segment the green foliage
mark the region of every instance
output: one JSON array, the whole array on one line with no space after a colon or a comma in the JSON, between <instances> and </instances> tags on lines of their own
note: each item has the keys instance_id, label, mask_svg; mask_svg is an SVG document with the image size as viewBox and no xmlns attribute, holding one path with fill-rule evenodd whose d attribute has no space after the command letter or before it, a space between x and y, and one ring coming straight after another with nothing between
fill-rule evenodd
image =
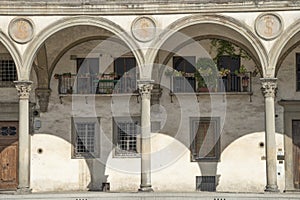
<instances>
[{"instance_id":1,"label":"green foliage","mask_svg":"<svg viewBox=\"0 0 300 200\"><path fill-rule=\"evenodd\" d=\"M231 42L226 40L218 39L211 39L211 51L214 50L216 51L216 55L213 59L216 63L220 57L224 55L228 55L234 57L240 57L249 60L251 59L250 55L243 49L242 48L235 45Z\"/></svg>"},{"instance_id":2,"label":"green foliage","mask_svg":"<svg viewBox=\"0 0 300 200\"><path fill-rule=\"evenodd\" d=\"M212 59L205 57L204 58L200 58L197 60L196 67L197 70L195 74L195 78L197 79L198 84L198 88L205 87L216 87L217 83L218 70L216 65L214 61Z\"/></svg>"}]
</instances>

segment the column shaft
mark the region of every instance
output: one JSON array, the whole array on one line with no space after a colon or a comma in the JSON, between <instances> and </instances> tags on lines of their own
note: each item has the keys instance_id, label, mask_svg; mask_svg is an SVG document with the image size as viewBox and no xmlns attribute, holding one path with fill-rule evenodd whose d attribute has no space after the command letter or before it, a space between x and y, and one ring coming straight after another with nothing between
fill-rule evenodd
<instances>
[{"instance_id":1,"label":"column shaft","mask_svg":"<svg viewBox=\"0 0 300 200\"><path fill-rule=\"evenodd\" d=\"M19 162L18 179L19 183L17 192L20 193L26 193L30 192L30 145L29 122L29 95L31 88L31 86L32 82L28 81L16 81L15 84L18 92L19 100Z\"/></svg>"},{"instance_id":2,"label":"column shaft","mask_svg":"<svg viewBox=\"0 0 300 200\"><path fill-rule=\"evenodd\" d=\"M139 191L147 191L145 192L153 191L151 187L151 131L150 110L150 99L151 95L152 85L148 83L149 84L139 84L139 89L141 96L141 150L141 183Z\"/></svg>"},{"instance_id":3,"label":"column shaft","mask_svg":"<svg viewBox=\"0 0 300 200\"><path fill-rule=\"evenodd\" d=\"M276 153L276 149L275 126L275 113L274 102L277 86L277 82L276 84L277 79L265 78L266 79L261 79L262 85L262 91L264 95L265 99L265 139L266 147L265 145L266 157L266 166L267 184L265 190L265 191L270 192L278 192L277 180L277 176Z\"/></svg>"}]
</instances>

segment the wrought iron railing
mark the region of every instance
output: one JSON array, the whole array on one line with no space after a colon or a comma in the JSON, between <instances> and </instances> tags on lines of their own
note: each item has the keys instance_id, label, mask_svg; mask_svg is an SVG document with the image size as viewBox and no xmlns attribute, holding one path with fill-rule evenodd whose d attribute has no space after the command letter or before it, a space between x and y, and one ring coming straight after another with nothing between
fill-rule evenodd
<instances>
[{"instance_id":1,"label":"wrought iron railing","mask_svg":"<svg viewBox=\"0 0 300 200\"><path fill-rule=\"evenodd\" d=\"M203 87L199 88L197 83L198 83L197 79L194 77L188 76L190 77L178 76L171 76L171 89L173 93L181 93L202 92L252 92L252 81L251 72L246 72L248 73L239 74L231 73L226 76L221 77L217 77L216 84L214 87L206 88L208 87Z\"/></svg>"},{"instance_id":2,"label":"wrought iron railing","mask_svg":"<svg viewBox=\"0 0 300 200\"><path fill-rule=\"evenodd\" d=\"M97 75L87 74L63 74L61 75L55 75L55 78L58 79L58 90L59 94L101 94L124 93L132 93L136 91L136 76L125 75L121 78L117 78L113 75L103 74L101 76Z\"/></svg>"}]
</instances>

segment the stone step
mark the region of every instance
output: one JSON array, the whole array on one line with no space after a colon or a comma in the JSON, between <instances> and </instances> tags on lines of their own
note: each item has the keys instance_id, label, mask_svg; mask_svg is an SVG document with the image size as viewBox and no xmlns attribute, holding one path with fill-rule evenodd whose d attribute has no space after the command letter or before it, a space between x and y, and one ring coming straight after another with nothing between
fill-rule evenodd
<instances>
[{"instance_id":1,"label":"stone step","mask_svg":"<svg viewBox=\"0 0 300 200\"><path fill-rule=\"evenodd\" d=\"M51 193L37 194L37 193L25 195L14 195L4 194L0 195L0 199L11 200L17 199L32 200L80 200L275 200L273 199L283 200L287 199L288 200L300 200L300 193L278 193L274 194L270 193L252 194L246 193L218 193L214 192L210 193L203 192L187 193L128 193L115 193L93 192L71 192L69 193Z\"/></svg>"}]
</instances>

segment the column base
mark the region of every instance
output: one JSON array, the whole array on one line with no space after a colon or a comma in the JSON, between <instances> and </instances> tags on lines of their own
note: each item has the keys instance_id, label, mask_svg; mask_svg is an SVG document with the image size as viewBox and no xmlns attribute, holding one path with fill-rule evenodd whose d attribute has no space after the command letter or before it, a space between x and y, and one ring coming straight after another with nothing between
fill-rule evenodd
<instances>
[{"instance_id":1,"label":"column base","mask_svg":"<svg viewBox=\"0 0 300 200\"><path fill-rule=\"evenodd\" d=\"M152 186L151 185L143 186L141 185L139 189L138 188L138 192L153 192L155 191L151 188Z\"/></svg>"},{"instance_id":2,"label":"column base","mask_svg":"<svg viewBox=\"0 0 300 200\"><path fill-rule=\"evenodd\" d=\"M23 194L28 194L32 192L32 191L33 190L28 187L24 187L20 188L18 187L16 191L16 194L22 195Z\"/></svg>"},{"instance_id":3,"label":"column base","mask_svg":"<svg viewBox=\"0 0 300 200\"><path fill-rule=\"evenodd\" d=\"M264 191L267 192L279 192L278 186L276 185L268 185L266 186Z\"/></svg>"}]
</instances>

